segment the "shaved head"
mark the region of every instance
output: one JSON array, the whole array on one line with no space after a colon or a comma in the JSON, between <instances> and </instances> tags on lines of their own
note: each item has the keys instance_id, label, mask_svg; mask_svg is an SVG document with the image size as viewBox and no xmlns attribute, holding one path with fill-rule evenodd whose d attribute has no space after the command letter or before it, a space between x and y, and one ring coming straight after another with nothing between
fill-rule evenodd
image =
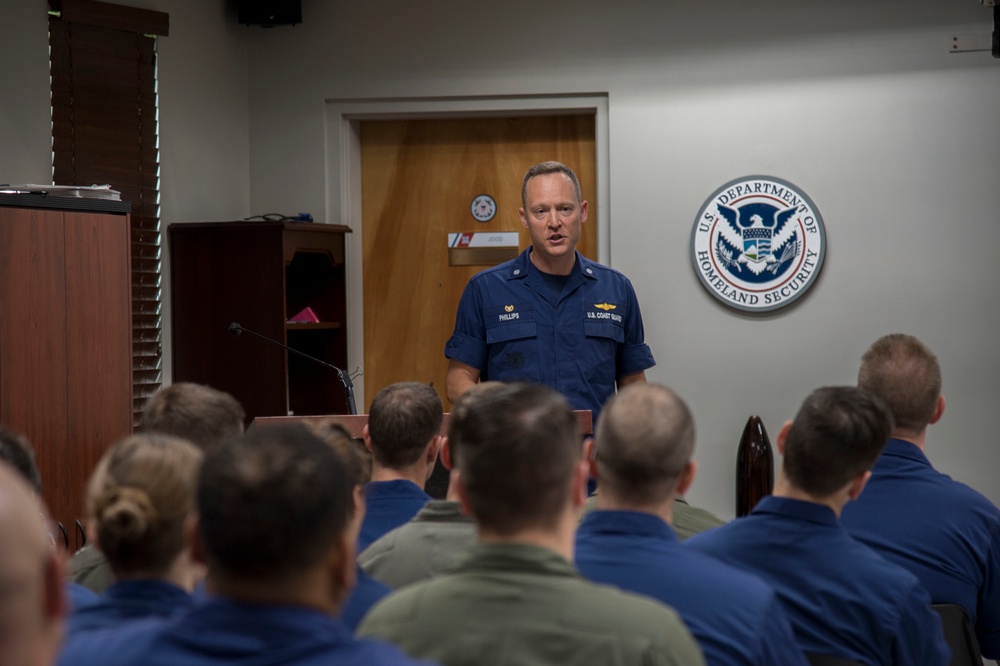
<instances>
[{"instance_id":1,"label":"shaved head","mask_svg":"<svg viewBox=\"0 0 1000 666\"><path fill-rule=\"evenodd\" d=\"M662 502L673 492L693 453L695 438L694 420L686 404L673 390L661 385L640 383L626 386L608 401L602 413L595 435L597 449L596 462L602 490L612 493L617 500L637 505Z\"/></svg>"}]
</instances>

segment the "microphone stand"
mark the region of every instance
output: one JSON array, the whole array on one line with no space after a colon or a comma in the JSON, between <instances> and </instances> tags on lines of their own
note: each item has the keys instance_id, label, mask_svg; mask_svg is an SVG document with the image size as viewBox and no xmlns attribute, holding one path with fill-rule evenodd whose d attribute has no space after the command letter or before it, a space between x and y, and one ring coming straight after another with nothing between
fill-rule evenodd
<instances>
[{"instance_id":1,"label":"microphone stand","mask_svg":"<svg viewBox=\"0 0 1000 666\"><path fill-rule=\"evenodd\" d=\"M242 327L239 323L233 322L227 328L232 335L237 336L245 332L272 344L336 371L344 389L347 398L349 414L356 416L357 412L353 388L353 384L349 374L332 364L302 352L271 338L246 328Z\"/></svg>"}]
</instances>

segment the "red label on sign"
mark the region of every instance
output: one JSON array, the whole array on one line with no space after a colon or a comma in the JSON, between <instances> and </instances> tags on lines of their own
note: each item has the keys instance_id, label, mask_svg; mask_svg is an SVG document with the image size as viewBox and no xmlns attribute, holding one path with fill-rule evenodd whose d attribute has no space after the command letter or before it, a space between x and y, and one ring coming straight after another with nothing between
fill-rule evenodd
<instances>
[{"instance_id":1,"label":"red label on sign","mask_svg":"<svg viewBox=\"0 0 1000 666\"><path fill-rule=\"evenodd\" d=\"M474 233L462 233L458 241L457 247L468 247L473 239Z\"/></svg>"}]
</instances>

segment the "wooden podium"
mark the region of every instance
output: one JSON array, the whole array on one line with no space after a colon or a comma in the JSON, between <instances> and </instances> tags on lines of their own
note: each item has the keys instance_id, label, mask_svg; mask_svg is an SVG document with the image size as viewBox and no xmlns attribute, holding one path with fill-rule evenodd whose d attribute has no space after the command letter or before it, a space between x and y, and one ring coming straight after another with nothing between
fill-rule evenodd
<instances>
[{"instance_id":1,"label":"wooden podium","mask_svg":"<svg viewBox=\"0 0 1000 666\"><path fill-rule=\"evenodd\" d=\"M367 413L358 415L331 415L297 416L257 417L250 423L250 428L263 427L280 424L302 423L316 423L320 424L331 421L339 424L347 430L356 439L361 439L363 428L367 425L368 419ZM593 431L593 425L592 414L590 410L575 410L574 415L578 418L583 436L590 436ZM445 412L440 434L445 435L447 431L450 414Z\"/></svg>"},{"instance_id":2,"label":"wooden podium","mask_svg":"<svg viewBox=\"0 0 1000 666\"><path fill-rule=\"evenodd\" d=\"M129 204L118 201L67 198L29 194L0 194L0 338L0 424L25 435L35 448L43 485L43 495L53 517L73 535L75 520L84 518L84 489L95 464L109 445L132 432L132 329Z\"/></svg>"}]
</instances>

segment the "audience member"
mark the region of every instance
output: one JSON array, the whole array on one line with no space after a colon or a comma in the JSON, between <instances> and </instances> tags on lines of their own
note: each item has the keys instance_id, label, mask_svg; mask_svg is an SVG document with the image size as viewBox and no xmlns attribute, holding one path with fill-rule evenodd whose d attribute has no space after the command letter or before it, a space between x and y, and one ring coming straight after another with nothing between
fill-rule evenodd
<instances>
[{"instance_id":1,"label":"audience member","mask_svg":"<svg viewBox=\"0 0 1000 666\"><path fill-rule=\"evenodd\" d=\"M229 394L204 385L182 382L161 388L148 399L144 407L140 430L144 432L156 432L180 438L192 443L206 451L243 433L245 413L238 401ZM76 552L70 562L70 575L73 581L99 593L103 592L114 580L106 559L101 551L92 545L88 545Z\"/></svg>"},{"instance_id":2,"label":"audience member","mask_svg":"<svg viewBox=\"0 0 1000 666\"><path fill-rule=\"evenodd\" d=\"M914 573L930 593L933 603L954 603L964 608L974 623L983 654L990 659L1000 659L1000 509L976 491L935 470L925 454L928 425L937 423L945 410L945 400L941 393L941 370L936 356L922 343L910 335L892 334L877 340L863 356L857 384L882 399L893 413L895 424L891 439L877 462L863 497L845 508L842 520L847 533L890 560Z\"/></svg>"},{"instance_id":3,"label":"audience member","mask_svg":"<svg viewBox=\"0 0 1000 666\"><path fill-rule=\"evenodd\" d=\"M54 663L62 635L62 620L66 610L62 579L62 559L52 546L51 538L46 528L46 514L37 494L16 470L0 461L0 545L0 664L7 666L48 666Z\"/></svg>"},{"instance_id":4,"label":"audience member","mask_svg":"<svg viewBox=\"0 0 1000 666\"><path fill-rule=\"evenodd\" d=\"M445 500L429 500L412 520L382 536L359 554L358 560L363 569L376 579L395 589L452 571L476 542L476 528L472 517L462 511L454 478L457 473L449 443L446 437L441 448L440 462L451 473ZM486 381L474 385L459 397L453 406L452 417L459 415L482 393L504 384L494 381Z\"/></svg>"},{"instance_id":5,"label":"audience member","mask_svg":"<svg viewBox=\"0 0 1000 666\"><path fill-rule=\"evenodd\" d=\"M132 435L118 442L108 450L99 462L89 481L86 498L88 531L109 563L116 581L105 592L97 603L74 611L69 620L63 662L72 662L78 655L76 643L81 634L118 627L141 618L167 617L194 604L191 592L204 575L204 567L194 562L185 541L184 529L193 518L195 482L203 455L194 445L182 439L154 433Z\"/></svg>"},{"instance_id":6,"label":"audience member","mask_svg":"<svg viewBox=\"0 0 1000 666\"><path fill-rule=\"evenodd\" d=\"M332 446L341 458L349 482L354 488L354 497L355 505L353 519L357 524L353 529L357 530L364 517L364 489L369 473L357 441L340 425L333 421L326 421L314 426L313 430ZM353 589L342 607L340 618L353 633L356 629L362 618L375 603L392 592L392 588L367 574L360 565L356 565L356 581Z\"/></svg>"},{"instance_id":7,"label":"audience member","mask_svg":"<svg viewBox=\"0 0 1000 666\"><path fill-rule=\"evenodd\" d=\"M945 665L949 657L938 616L930 609L930 596L911 573L885 560L848 536L838 521L843 506L860 495L892 428L892 417L880 401L861 389L850 387L819 388L805 400L793 422L786 422L777 436L777 450L784 456L773 495L762 499L748 516L690 538L685 545L760 576L776 590L804 652L844 658L875 666Z\"/></svg>"},{"instance_id":8,"label":"audience member","mask_svg":"<svg viewBox=\"0 0 1000 666\"><path fill-rule=\"evenodd\" d=\"M697 646L675 612L655 601L583 581L572 566L573 536L586 498L587 464L583 457L579 425L564 397L541 385L511 384L485 392L464 410L451 416L448 439L459 471L456 481L462 504L476 519L479 542L454 572L406 587L379 603L364 620L358 632L392 640L413 656L434 659L447 666L490 663L523 664L704 664Z\"/></svg>"},{"instance_id":9,"label":"audience member","mask_svg":"<svg viewBox=\"0 0 1000 666\"><path fill-rule=\"evenodd\" d=\"M669 388L653 384L628 385L606 403L596 434L596 454L591 471L600 484L596 510L586 515L576 534L576 565L585 577L658 599L676 609L698 642L709 665L806 666L806 658L796 645L790 624L773 590L757 578L682 546L670 527L676 496L688 489L696 473L696 463L691 460L695 439L695 424L686 403Z\"/></svg>"},{"instance_id":10,"label":"audience member","mask_svg":"<svg viewBox=\"0 0 1000 666\"><path fill-rule=\"evenodd\" d=\"M197 526L189 531L195 556L208 565L207 597L185 612L168 620L139 623L118 631L95 632L86 637L95 649L73 662L76 666L174 666L212 666L220 664L315 666L334 663L352 666L413 663L391 645L357 640L336 616L354 581L357 528L355 490L341 457L330 445L303 425L278 425L254 430L232 446L217 447L206 454L197 486Z\"/></svg>"},{"instance_id":11,"label":"audience member","mask_svg":"<svg viewBox=\"0 0 1000 666\"><path fill-rule=\"evenodd\" d=\"M242 434L246 416L240 403L231 395L208 386L193 383L181 382L164 387L155 392L145 404L142 415L140 430L144 432L157 432L172 435L194 443L206 452Z\"/></svg>"},{"instance_id":12,"label":"audience member","mask_svg":"<svg viewBox=\"0 0 1000 666\"><path fill-rule=\"evenodd\" d=\"M0 459L10 465L32 488L41 497L42 491L42 481L40 471L37 465L34 449L27 438L8 429L0 426ZM88 588L71 581L65 581L65 591L69 604L69 609L79 609L94 603L98 600L97 594ZM56 541L54 533L51 537L53 548L62 542Z\"/></svg>"},{"instance_id":13,"label":"audience member","mask_svg":"<svg viewBox=\"0 0 1000 666\"><path fill-rule=\"evenodd\" d=\"M42 496L42 481L40 471L37 466L36 458L34 450L27 438L4 427L0 426L0 459L8 464L21 475L24 480L30 485L37 495Z\"/></svg>"},{"instance_id":14,"label":"audience member","mask_svg":"<svg viewBox=\"0 0 1000 666\"><path fill-rule=\"evenodd\" d=\"M672 512L672 526L676 536L683 541L694 535L715 527L723 526L726 522L713 513L701 507L691 505L683 496L678 495L674 500Z\"/></svg>"},{"instance_id":15,"label":"audience member","mask_svg":"<svg viewBox=\"0 0 1000 666\"><path fill-rule=\"evenodd\" d=\"M365 487L366 511L358 545L360 551L391 530L409 521L431 498L423 489L433 470L442 440L440 433L443 416L443 408L437 392L428 385L415 382L391 384L379 392L371 403L368 420L363 432L364 443L373 455L372 481Z\"/></svg>"},{"instance_id":16,"label":"audience member","mask_svg":"<svg viewBox=\"0 0 1000 666\"><path fill-rule=\"evenodd\" d=\"M462 512L455 486L450 481L446 497L442 500L429 500L411 520L377 539L359 554L358 561L363 570L373 578L395 589L451 571L476 541L475 524L472 517ZM453 470L449 444L446 439L442 444L440 462L447 470ZM468 390L459 400L468 395Z\"/></svg>"}]
</instances>

